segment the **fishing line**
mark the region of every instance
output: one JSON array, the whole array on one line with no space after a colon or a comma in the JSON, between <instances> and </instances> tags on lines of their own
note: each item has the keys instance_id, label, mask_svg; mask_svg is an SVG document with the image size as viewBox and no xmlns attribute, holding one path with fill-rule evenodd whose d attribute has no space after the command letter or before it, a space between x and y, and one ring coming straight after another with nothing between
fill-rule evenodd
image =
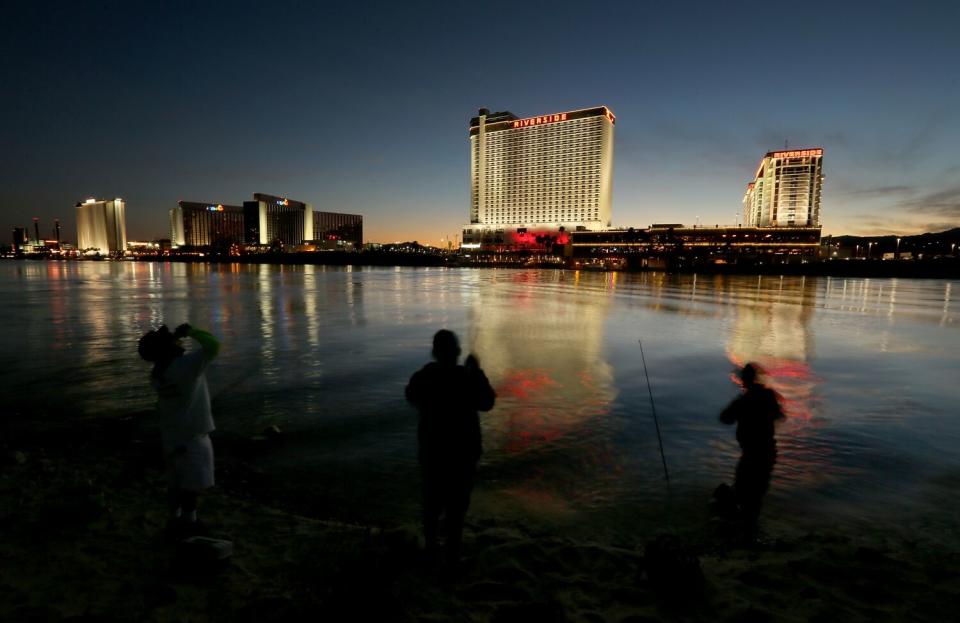
<instances>
[{"instance_id":1,"label":"fishing line","mask_svg":"<svg viewBox=\"0 0 960 623\"><path fill-rule=\"evenodd\" d=\"M664 451L660 427L658 418L652 393L652 389L646 364L642 346L642 340L638 340L640 347L640 351L647 384L652 413L653 415L662 463L666 482L669 490L670 488L670 481L668 469Z\"/></svg>"}]
</instances>

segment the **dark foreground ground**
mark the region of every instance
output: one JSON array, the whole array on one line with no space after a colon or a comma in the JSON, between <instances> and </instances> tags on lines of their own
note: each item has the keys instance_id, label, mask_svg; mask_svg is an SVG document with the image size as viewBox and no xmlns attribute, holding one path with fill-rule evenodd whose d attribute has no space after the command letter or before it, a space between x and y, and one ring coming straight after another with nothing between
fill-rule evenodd
<instances>
[{"instance_id":1,"label":"dark foreground ground","mask_svg":"<svg viewBox=\"0 0 960 623\"><path fill-rule=\"evenodd\" d=\"M744 548L708 529L696 545L679 542L665 556L653 556L653 549L532 534L514 525L467 525L464 568L457 577L428 567L419 556L416 526L356 526L297 514L258 502L267 475L248 465L247 460L282 440L216 438L219 485L205 500L201 515L213 535L234 540L236 554L225 564L180 560L165 534L164 487L157 440L138 416L110 421L43 422L3 413L0 475L0 621L342 621L587 621L638 622L662 620L717 621L954 621L960 602L960 566L955 515L933 518L923 534L909 538L882 529L829 527L813 532L791 524L789 518L768 518L766 543Z\"/></svg>"}]
</instances>

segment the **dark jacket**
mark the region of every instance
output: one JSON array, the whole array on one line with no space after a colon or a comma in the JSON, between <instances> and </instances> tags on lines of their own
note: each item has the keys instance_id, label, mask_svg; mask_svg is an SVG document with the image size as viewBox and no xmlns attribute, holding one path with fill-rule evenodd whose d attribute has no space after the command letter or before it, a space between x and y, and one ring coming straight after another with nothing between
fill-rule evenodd
<instances>
[{"instance_id":1,"label":"dark jacket","mask_svg":"<svg viewBox=\"0 0 960 623\"><path fill-rule=\"evenodd\" d=\"M777 393L761 384L755 384L732 402L721 414L720 419L723 423L730 424L737 423L736 437L744 453L759 452L767 452L775 448L774 431L774 422L785 417L781 409Z\"/></svg>"},{"instance_id":2,"label":"dark jacket","mask_svg":"<svg viewBox=\"0 0 960 623\"><path fill-rule=\"evenodd\" d=\"M482 452L482 447L478 411L489 411L495 403L495 394L482 370L467 368L461 365L445 365L432 361L413 375L406 389L406 399L420 411L418 430L420 464L447 466L476 464Z\"/></svg>"}]
</instances>

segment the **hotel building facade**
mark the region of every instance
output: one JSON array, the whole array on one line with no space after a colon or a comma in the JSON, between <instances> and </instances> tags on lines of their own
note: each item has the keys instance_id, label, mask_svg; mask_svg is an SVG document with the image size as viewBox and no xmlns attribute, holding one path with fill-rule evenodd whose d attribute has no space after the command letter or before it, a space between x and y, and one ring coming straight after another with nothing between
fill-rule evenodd
<instances>
[{"instance_id":1,"label":"hotel building facade","mask_svg":"<svg viewBox=\"0 0 960 623\"><path fill-rule=\"evenodd\" d=\"M171 232L171 244L173 248L197 248L228 247L234 244L242 244L244 240L245 223L243 207L213 203L180 201L177 207L170 210Z\"/></svg>"},{"instance_id":2,"label":"hotel building facade","mask_svg":"<svg viewBox=\"0 0 960 623\"><path fill-rule=\"evenodd\" d=\"M361 215L314 211L310 204L273 195L255 193L252 201L244 202L242 206L205 202L180 201L170 212L171 247L186 250L225 250L232 246L262 246L280 243L286 247L309 247L324 249L357 249L363 244L363 219Z\"/></svg>"},{"instance_id":3,"label":"hotel building facade","mask_svg":"<svg viewBox=\"0 0 960 623\"><path fill-rule=\"evenodd\" d=\"M361 215L317 211L313 213L313 233L315 245L321 248L327 249L350 248L359 249L363 243L363 219Z\"/></svg>"},{"instance_id":4,"label":"hotel building facade","mask_svg":"<svg viewBox=\"0 0 960 623\"><path fill-rule=\"evenodd\" d=\"M311 205L303 202L261 193L255 193L252 201L244 202L243 207L245 217L246 243L264 245L280 242L286 245L301 245L306 241L313 240L313 219Z\"/></svg>"},{"instance_id":5,"label":"hotel building facade","mask_svg":"<svg viewBox=\"0 0 960 623\"><path fill-rule=\"evenodd\" d=\"M125 224L125 202L119 198L108 200L98 200L94 198L89 198L76 204L76 213L78 234L77 239L78 243L77 247L81 252L88 251L95 251L103 255L125 252L127 242Z\"/></svg>"},{"instance_id":6,"label":"hotel building facade","mask_svg":"<svg viewBox=\"0 0 960 623\"><path fill-rule=\"evenodd\" d=\"M824 177L822 168L823 148L805 149L768 152L760 162L754 180L748 184L743 200L744 225L751 227L820 227L821 190Z\"/></svg>"},{"instance_id":7,"label":"hotel building facade","mask_svg":"<svg viewBox=\"0 0 960 623\"><path fill-rule=\"evenodd\" d=\"M470 122L470 220L463 230L464 248L520 249L534 246L547 238L564 244L567 232L604 229L611 225L615 115L605 106L592 108L521 119L509 111L492 113L483 108Z\"/></svg>"}]
</instances>

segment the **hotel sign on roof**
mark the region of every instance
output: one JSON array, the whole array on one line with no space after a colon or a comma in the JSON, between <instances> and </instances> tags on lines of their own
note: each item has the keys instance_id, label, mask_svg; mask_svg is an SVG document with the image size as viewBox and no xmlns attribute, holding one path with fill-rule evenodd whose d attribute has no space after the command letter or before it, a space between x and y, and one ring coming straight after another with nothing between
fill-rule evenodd
<instances>
[{"instance_id":1,"label":"hotel sign on roof","mask_svg":"<svg viewBox=\"0 0 960 623\"><path fill-rule=\"evenodd\" d=\"M511 128L520 128L557 122L568 120L568 115L572 116L573 114L583 111L575 111L572 113L565 112L511 121ZM611 123L615 123L615 116L607 108L602 108L602 113L609 119ZM600 111L596 109L590 109L595 114Z\"/></svg>"},{"instance_id":2,"label":"hotel sign on roof","mask_svg":"<svg viewBox=\"0 0 960 623\"><path fill-rule=\"evenodd\" d=\"M512 129L519 129L591 117L602 116L607 118L614 125L617 117L607 108L602 106L592 108L538 116L522 119L516 119L494 122L486 125L486 131L489 132ZM470 134L477 134L478 128L475 124L470 127Z\"/></svg>"},{"instance_id":3,"label":"hotel sign on roof","mask_svg":"<svg viewBox=\"0 0 960 623\"><path fill-rule=\"evenodd\" d=\"M567 120L567 113L560 113L558 114L539 116L520 120L512 121L512 127L515 128L526 127L532 125L538 125Z\"/></svg>"},{"instance_id":4,"label":"hotel sign on roof","mask_svg":"<svg viewBox=\"0 0 960 623\"><path fill-rule=\"evenodd\" d=\"M769 157L776 158L797 158L802 157L823 156L823 148L814 148L812 149L797 150L785 151L771 152L767 154Z\"/></svg>"}]
</instances>

